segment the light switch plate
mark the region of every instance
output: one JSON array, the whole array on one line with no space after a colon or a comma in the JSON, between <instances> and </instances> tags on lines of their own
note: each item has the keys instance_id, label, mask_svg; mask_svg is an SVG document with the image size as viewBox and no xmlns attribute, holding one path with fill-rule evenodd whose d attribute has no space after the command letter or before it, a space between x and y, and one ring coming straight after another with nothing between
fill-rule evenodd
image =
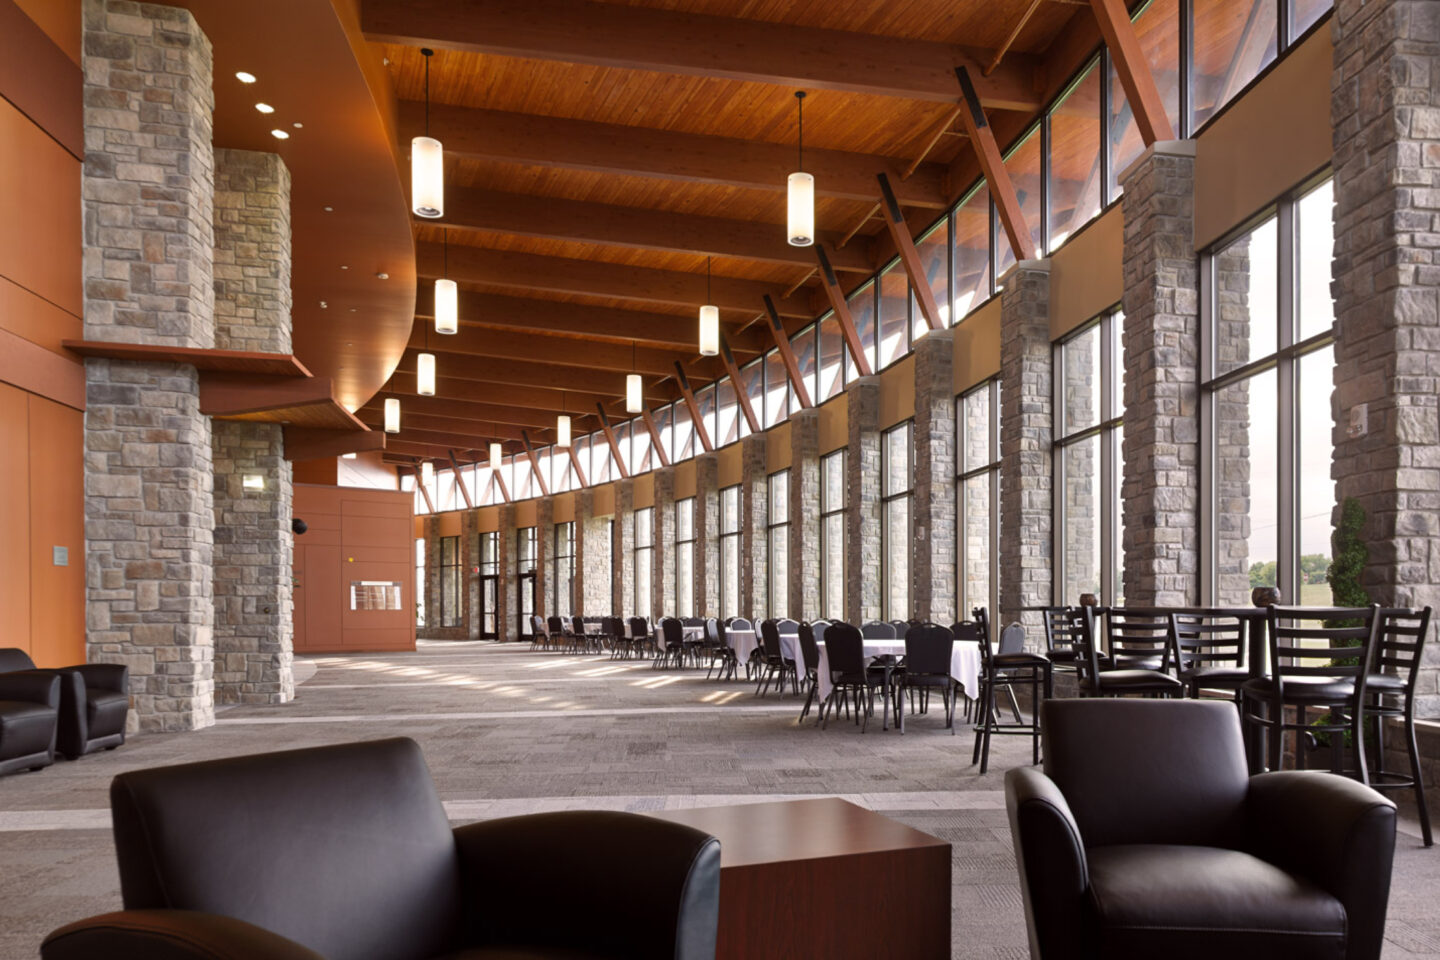
<instances>
[{"instance_id":1,"label":"light switch plate","mask_svg":"<svg viewBox=\"0 0 1440 960\"><path fill-rule=\"evenodd\" d=\"M63 567L68 565L68 547L62 546L52 546L52 561L54 566Z\"/></svg>"}]
</instances>

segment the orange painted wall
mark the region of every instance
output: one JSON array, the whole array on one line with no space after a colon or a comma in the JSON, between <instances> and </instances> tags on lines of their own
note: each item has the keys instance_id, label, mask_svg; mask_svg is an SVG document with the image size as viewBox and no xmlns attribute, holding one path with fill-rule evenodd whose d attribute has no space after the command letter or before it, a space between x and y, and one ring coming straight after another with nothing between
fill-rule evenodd
<instances>
[{"instance_id":1,"label":"orange painted wall","mask_svg":"<svg viewBox=\"0 0 1440 960\"><path fill-rule=\"evenodd\" d=\"M415 646L413 495L401 492L297 483L294 488L293 515L306 521L309 531L295 539L295 570L294 645L297 653L413 650ZM349 584L353 579L401 582L402 611L350 611Z\"/></svg>"},{"instance_id":2,"label":"orange painted wall","mask_svg":"<svg viewBox=\"0 0 1440 960\"><path fill-rule=\"evenodd\" d=\"M82 335L81 163L47 131L17 109L8 99L22 92L0 88L0 448L6 452L0 480L0 618L0 645L24 648L44 667L85 661L85 572L83 531L83 366L59 346L61 340ZM22 0L18 5L50 36L63 56L76 63L72 87L45 92L58 100L73 96L76 111L82 94L79 69L80 3L69 0ZM54 566L54 546L68 550L68 565Z\"/></svg>"}]
</instances>

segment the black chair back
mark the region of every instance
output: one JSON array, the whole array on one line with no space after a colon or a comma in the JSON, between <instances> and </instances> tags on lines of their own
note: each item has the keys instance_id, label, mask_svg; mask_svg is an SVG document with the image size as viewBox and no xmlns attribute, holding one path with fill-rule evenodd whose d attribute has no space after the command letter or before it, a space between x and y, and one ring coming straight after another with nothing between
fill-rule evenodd
<instances>
[{"instance_id":1,"label":"black chair back","mask_svg":"<svg viewBox=\"0 0 1440 960\"><path fill-rule=\"evenodd\" d=\"M1173 662L1179 672L1221 667L1244 668L1246 664L1250 620L1236 615L1222 614L1176 613L1175 618L1175 642L1171 655Z\"/></svg>"},{"instance_id":2,"label":"black chair back","mask_svg":"<svg viewBox=\"0 0 1440 960\"><path fill-rule=\"evenodd\" d=\"M818 670L819 658L818 646L813 626L809 621L801 621L798 626L798 637L806 672Z\"/></svg>"},{"instance_id":3,"label":"black chair back","mask_svg":"<svg viewBox=\"0 0 1440 960\"><path fill-rule=\"evenodd\" d=\"M567 632L560 617L556 616L549 616L546 622L549 628L545 631L548 635L557 636Z\"/></svg>"},{"instance_id":4,"label":"black chair back","mask_svg":"<svg viewBox=\"0 0 1440 960\"><path fill-rule=\"evenodd\" d=\"M632 617L628 619L629 631L631 638L636 640L643 639L648 636L649 630L647 621L641 617Z\"/></svg>"},{"instance_id":5,"label":"black chair back","mask_svg":"<svg viewBox=\"0 0 1440 960\"><path fill-rule=\"evenodd\" d=\"M819 620L813 623L812 626L813 635L817 645L825 642L825 636L827 631L834 621Z\"/></svg>"},{"instance_id":6,"label":"black chair back","mask_svg":"<svg viewBox=\"0 0 1440 960\"><path fill-rule=\"evenodd\" d=\"M828 662L828 668L832 676L832 680L840 678L855 682L863 682L866 666L863 647L864 639L858 629L847 623L837 622L831 624L825 633Z\"/></svg>"},{"instance_id":7,"label":"black chair back","mask_svg":"<svg viewBox=\"0 0 1440 960\"><path fill-rule=\"evenodd\" d=\"M713 620L714 628L715 641L719 648L730 648L727 632L727 624L722 620Z\"/></svg>"},{"instance_id":8,"label":"black chair back","mask_svg":"<svg viewBox=\"0 0 1440 960\"><path fill-rule=\"evenodd\" d=\"M954 637L949 628L931 623L908 628L905 637L905 669L908 676L949 676Z\"/></svg>"},{"instance_id":9,"label":"black chair back","mask_svg":"<svg viewBox=\"0 0 1440 960\"><path fill-rule=\"evenodd\" d=\"M1283 699L1283 682L1288 677L1358 677L1362 672L1377 622L1378 604L1369 607L1339 608L1273 606L1269 608L1268 639L1271 669L1279 687L1278 693Z\"/></svg>"},{"instance_id":10,"label":"black chair back","mask_svg":"<svg viewBox=\"0 0 1440 960\"><path fill-rule=\"evenodd\" d=\"M681 621L684 626L703 626L703 620L700 618L691 616L689 617L684 617Z\"/></svg>"},{"instance_id":11,"label":"black chair back","mask_svg":"<svg viewBox=\"0 0 1440 960\"><path fill-rule=\"evenodd\" d=\"M896 639L899 635L891 624L880 621L871 621L864 624L860 630L863 639Z\"/></svg>"},{"instance_id":12,"label":"black chair back","mask_svg":"<svg viewBox=\"0 0 1440 960\"><path fill-rule=\"evenodd\" d=\"M1166 610L1143 608L1116 608L1107 610L1106 625L1108 655L1116 668L1141 669L1169 672L1171 651L1175 644L1176 622L1174 613Z\"/></svg>"},{"instance_id":13,"label":"black chair back","mask_svg":"<svg viewBox=\"0 0 1440 960\"><path fill-rule=\"evenodd\" d=\"M666 617L661 620L661 632L667 648L682 646L684 639L684 630L682 621L673 617Z\"/></svg>"},{"instance_id":14,"label":"black chair back","mask_svg":"<svg viewBox=\"0 0 1440 960\"><path fill-rule=\"evenodd\" d=\"M1432 610L1428 606L1421 610L1394 608L1384 608L1378 611L1374 639L1370 646L1368 659L1359 683L1360 702L1365 702L1365 692L1371 678L1377 674L1391 674L1401 679L1406 711L1413 709L1414 695L1424 653Z\"/></svg>"},{"instance_id":15,"label":"black chair back","mask_svg":"<svg viewBox=\"0 0 1440 960\"><path fill-rule=\"evenodd\" d=\"M893 620L888 623L895 631L896 638L903 638L911 626L916 624L910 621Z\"/></svg>"},{"instance_id":16,"label":"black chair back","mask_svg":"<svg viewBox=\"0 0 1440 960\"><path fill-rule=\"evenodd\" d=\"M582 636L586 633L584 619L582 616L576 615L571 618L574 633L578 636Z\"/></svg>"},{"instance_id":17,"label":"black chair back","mask_svg":"<svg viewBox=\"0 0 1440 960\"><path fill-rule=\"evenodd\" d=\"M1053 607L1043 610L1047 654L1053 659L1071 659L1080 660L1084 654L1078 648L1078 640L1076 633L1081 629L1080 622L1074 615L1074 611L1082 608Z\"/></svg>"},{"instance_id":18,"label":"black chair back","mask_svg":"<svg viewBox=\"0 0 1440 960\"><path fill-rule=\"evenodd\" d=\"M771 618L761 621L760 628L761 638L765 655L769 658L778 659L782 657L782 653L777 622Z\"/></svg>"},{"instance_id":19,"label":"black chair back","mask_svg":"<svg viewBox=\"0 0 1440 960\"><path fill-rule=\"evenodd\" d=\"M1061 652L1072 651L1077 672L1080 680L1095 683L1100 670L1101 658L1094 636L1093 608L1080 606L1063 608L1063 620L1056 624L1055 635L1065 639L1052 648ZM1047 643L1052 635L1050 627L1051 619L1047 609Z\"/></svg>"},{"instance_id":20,"label":"black chair back","mask_svg":"<svg viewBox=\"0 0 1440 960\"><path fill-rule=\"evenodd\" d=\"M32 670L36 668L32 659L25 651L18 648L0 648L0 673Z\"/></svg>"}]
</instances>

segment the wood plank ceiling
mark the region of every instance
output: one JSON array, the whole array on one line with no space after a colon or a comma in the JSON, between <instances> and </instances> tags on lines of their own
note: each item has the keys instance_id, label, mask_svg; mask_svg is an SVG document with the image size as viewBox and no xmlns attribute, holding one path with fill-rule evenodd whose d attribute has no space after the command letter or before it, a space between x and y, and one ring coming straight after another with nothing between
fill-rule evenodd
<instances>
[{"instance_id":1,"label":"wood plank ceiling","mask_svg":"<svg viewBox=\"0 0 1440 960\"><path fill-rule=\"evenodd\" d=\"M824 309L814 250L785 243L785 179L796 163L796 89L805 89L805 167L817 177L816 230L847 291L895 253L879 211L877 173L886 172L913 231L934 220L979 173L957 117L954 66L967 65L1001 141L1024 128L1100 39L1083 0L362 0L362 28L384 57L400 101L399 150L426 129L424 47L431 47L429 132L445 145L446 217L414 222L419 290L411 345L386 386L357 415L378 426L385 398L402 398L405 419L395 447L445 463L477 460L492 439L520 451L522 429L537 445L552 441L555 412L570 411L578 434L598 428L595 403L620 416L625 373L642 372L648 405L677 398L676 360L696 383L724 373L720 358L698 357L696 312L705 299L707 256L725 335L741 364L773 345L762 297L770 294L787 329L795 330ZM443 273L460 284L460 334L444 337L433 332L432 281ZM438 356L437 397L415 395L415 354L427 348Z\"/></svg>"}]
</instances>

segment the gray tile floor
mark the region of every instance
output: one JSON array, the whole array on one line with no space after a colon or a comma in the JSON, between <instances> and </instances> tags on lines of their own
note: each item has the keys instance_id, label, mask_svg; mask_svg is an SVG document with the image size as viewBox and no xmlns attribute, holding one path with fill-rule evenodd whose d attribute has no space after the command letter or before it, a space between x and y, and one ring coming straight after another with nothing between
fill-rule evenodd
<instances>
[{"instance_id":1,"label":"gray tile floor","mask_svg":"<svg viewBox=\"0 0 1440 960\"><path fill-rule=\"evenodd\" d=\"M909 723L906 735L833 723L827 731L795 725L800 703L791 697L756 699L744 683L706 681L702 672L654 672L647 663L535 654L517 645L423 643L415 654L313 658L316 671L289 706L226 709L215 726L199 733L141 736L117 751L0 781L0 960L32 959L45 932L67 921L119 907L118 884L108 829L107 791L110 778L124 769L401 734L422 744L450 817L457 822L541 810L600 806L637 811L812 794L841 795L948 840L953 844L954 957L1018 959L1027 955L1023 916L1001 793L1003 769L1029 760L1028 740L1001 737L993 748L991 772L982 778L970 764L971 739L962 730L950 737L935 714ZM1385 958L1440 957L1440 850L1423 850L1415 824L1405 821L1398 846Z\"/></svg>"}]
</instances>

